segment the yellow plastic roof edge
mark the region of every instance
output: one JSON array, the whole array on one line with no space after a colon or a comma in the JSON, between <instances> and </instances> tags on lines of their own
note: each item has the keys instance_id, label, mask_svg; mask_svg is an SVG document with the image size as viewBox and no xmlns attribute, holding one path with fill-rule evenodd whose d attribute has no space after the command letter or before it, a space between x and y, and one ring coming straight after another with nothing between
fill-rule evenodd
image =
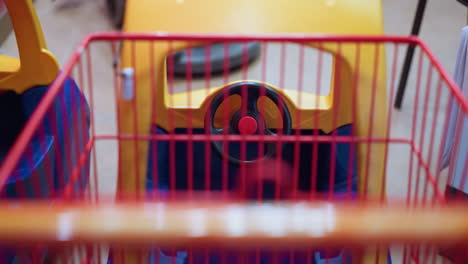
<instances>
[{"instance_id":1,"label":"yellow plastic roof edge","mask_svg":"<svg viewBox=\"0 0 468 264\"><path fill-rule=\"evenodd\" d=\"M32 1L28 0L3 0L6 6L11 20L16 38L20 60L20 66L18 70L0 80L0 89L5 90L12 90L18 93L22 93L34 86L50 84L57 77L59 70L59 64L51 52L47 50L46 44L41 26Z\"/></svg>"}]
</instances>

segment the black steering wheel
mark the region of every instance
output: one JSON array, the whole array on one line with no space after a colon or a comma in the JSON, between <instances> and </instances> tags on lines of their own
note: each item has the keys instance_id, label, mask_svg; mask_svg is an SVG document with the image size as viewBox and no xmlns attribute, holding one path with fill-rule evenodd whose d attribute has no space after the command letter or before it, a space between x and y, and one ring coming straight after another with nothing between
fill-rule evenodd
<instances>
[{"instance_id":1,"label":"black steering wheel","mask_svg":"<svg viewBox=\"0 0 468 264\"><path fill-rule=\"evenodd\" d=\"M228 129L227 134L254 135L252 134L278 135L267 127L265 120L261 115L258 108L257 103L260 97L265 96L270 99L279 109L282 116L282 135L290 135L292 130L292 123L290 113L284 101L282 101L280 94L266 85L254 82L241 82L226 87L217 92L211 101L210 110L206 112L205 119L205 129L211 133L221 135L225 133L224 128L215 128L214 123L214 117L220 105L229 97L233 95L237 95L241 96L241 109L237 110L231 118ZM223 150L223 142L213 141L212 144L216 152L223 158L227 158L230 162L235 164L246 163L252 163L260 160L269 158L275 155L277 143L266 141L263 156L252 159L241 159L230 154L226 155ZM242 109L247 109L244 115Z\"/></svg>"}]
</instances>

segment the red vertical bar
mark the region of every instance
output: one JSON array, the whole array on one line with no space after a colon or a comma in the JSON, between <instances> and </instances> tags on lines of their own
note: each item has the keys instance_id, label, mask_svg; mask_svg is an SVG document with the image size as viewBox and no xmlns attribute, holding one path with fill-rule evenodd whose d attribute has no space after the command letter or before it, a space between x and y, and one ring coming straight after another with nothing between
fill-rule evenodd
<instances>
[{"instance_id":1,"label":"red vertical bar","mask_svg":"<svg viewBox=\"0 0 468 264\"><path fill-rule=\"evenodd\" d=\"M31 180L36 189L39 197L38 198L43 196L43 189L42 185L43 175L45 172L45 178L46 184L46 188L48 192L47 197L49 198L53 197L55 192L54 187L54 171L51 166L47 166L46 171L38 171L39 180L36 176ZM41 126L37 128L38 132L37 131L39 142L39 147L42 153L46 153L46 146L45 144L46 140L46 136L45 127L46 126ZM43 120L43 125L47 124ZM34 197L38 197L35 195L34 193ZM33 187L33 192L35 192L34 189ZM52 162L54 161L49 161Z\"/></svg>"},{"instance_id":2,"label":"red vertical bar","mask_svg":"<svg viewBox=\"0 0 468 264\"><path fill-rule=\"evenodd\" d=\"M434 245L432 250L431 251L430 258L430 262L427 263L430 263L434 264L436 263L436 259L437 251L438 250L436 245Z\"/></svg>"},{"instance_id":3,"label":"red vertical bar","mask_svg":"<svg viewBox=\"0 0 468 264\"><path fill-rule=\"evenodd\" d=\"M311 264L315 262L312 262L313 255L313 251L311 250L309 250L308 253L307 260L307 264Z\"/></svg>"},{"instance_id":4,"label":"red vertical bar","mask_svg":"<svg viewBox=\"0 0 468 264\"><path fill-rule=\"evenodd\" d=\"M380 260L380 256L381 250L377 250L376 252L375 259L375 263L377 264L381 261L378 260ZM381 245L377 244L377 249L381 249L382 247Z\"/></svg>"},{"instance_id":5,"label":"red vertical bar","mask_svg":"<svg viewBox=\"0 0 468 264\"><path fill-rule=\"evenodd\" d=\"M268 46L268 42L262 42L261 53L261 78L262 82L266 82L267 58ZM260 131L261 138L259 142L259 152L258 150L259 155L263 157L265 154L265 130ZM263 196L263 184L257 184L257 200L260 204ZM259 101L259 113L264 117L266 116L265 111L265 100L263 99ZM264 171L264 162L259 162L258 169L258 175L263 175ZM260 97L262 98L266 95L266 91L263 85L260 91ZM257 264L259 264L260 260L260 252L258 248L257 250L258 260ZM267 126L266 120L264 125Z\"/></svg>"},{"instance_id":6,"label":"red vertical bar","mask_svg":"<svg viewBox=\"0 0 468 264\"><path fill-rule=\"evenodd\" d=\"M396 77L396 73L398 53L398 44L394 44L393 48L393 57L391 71L390 94L390 102L394 102L395 93ZM384 167L383 171L386 173L388 163L389 141L391 132L393 113L393 104L389 103L388 106L388 117L387 121L386 140L386 146L384 156ZM386 176L382 182L380 191L381 195L381 202L384 202L385 198L386 186Z\"/></svg>"},{"instance_id":7,"label":"red vertical bar","mask_svg":"<svg viewBox=\"0 0 468 264\"><path fill-rule=\"evenodd\" d=\"M73 131L71 135L73 135L71 138L71 142L67 143L71 145L70 153L68 154L72 155L73 163L75 167L71 167L72 171L76 169L79 165L78 166L79 155L80 157L79 148L79 139L78 134L79 128L76 127L77 124L73 121L77 120L76 116L78 111L77 108L77 102L76 104L77 97L75 93L71 90L71 115L70 119L72 120L71 129ZM81 199L83 190L80 187L81 183L79 182L80 178L79 176L77 179L78 184L76 185L72 178L71 180L70 178L70 184L76 186L72 186L72 188L77 190L76 197L76 198ZM72 76L69 77L73 78ZM82 175L81 172L80 175ZM77 186L78 188L75 187Z\"/></svg>"},{"instance_id":8,"label":"red vertical bar","mask_svg":"<svg viewBox=\"0 0 468 264\"><path fill-rule=\"evenodd\" d=\"M31 193L28 193L26 182L23 183L22 184L20 180L20 185L23 185L25 189L24 190L24 191L27 196L32 195L32 197L36 198L40 197L41 193L41 184L40 180L42 180L37 176L41 176L39 175L35 175L33 170L34 166L34 153L32 149L33 148L27 148L26 153L27 151L26 157L28 165L31 169L32 174L30 178L31 180L31 189ZM42 131L43 127L42 130L39 126L39 131ZM21 198L25 198L24 196L20 196Z\"/></svg>"},{"instance_id":9,"label":"red vertical bar","mask_svg":"<svg viewBox=\"0 0 468 264\"><path fill-rule=\"evenodd\" d=\"M299 141L302 128L301 125L302 100L301 94L303 90L304 60L305 52L304 43L300 43L299 57L298 72L298 85L298 106L299 110L296 113L296 128L295 132L296 138L296 142L294 143L294 147L293 178L293 189L292 198L295 200L297 196L299 177L300 146ZM293 253L291 250L291 254ZM292 261L289 263L293 263Z\"/></svg>"},{"instance_id":10,"label":"red vertical bar","mask_svg":"<svg viewBox=\"0 0 468 264\"><path fill-rule=\"evenodd\" d=\"M433 249L431 245L427 245L427 247L426 245L423 251L424 251L422 258L422 262L425 263L429 263L430 253L430 252L434 250Z\"/></svg>"},{"instance_id":11,"label":"red vertical bar","mask_svg":"<svg viewBox=\"0 0 468 264\"><path fill-rule=\"evenodd\" d=\"M40 258L40 247L36 247L36 248L32 250L31 259L32 257L32 264L39 264Z\"/></svg>"},{"instance_id":12,"label":"red vertical bar","mask_svg":"<svg viewBox=\"0 0 468 264\"><path fill-rule=\"evenodd\" d=\"M191 245L187 251L188 263L189 264L193 264L193 248Z\"/></svg>"},{"instance_id":13,"label":"red vertical bar","mask_svg":"<svg viewBox=\"0 0 468 264\"><path fill-rule=\"evenodd\" d=\"M173 256L177 256L177 251L174 249L172 249L170 255ZM173 257L171 259L171 264L176 264L176 259L177 258Z\"/></svg>"},{"instance_id":14,"label":"red vertical bar","mask_svg":"<svg viewBox=\"0 0 468 264\"><path fill-rule=\"evenodd\" d=\"M243 42L242 63L242 80L247 80L248 70L248 47L246 42ZM246 116L255 113L247 113L247 107L248 101L252 100L252 98L248 98L249 96L248 89L247 85L243 85L241 88L243 96L241 98L244 102L240 105L242 106L241 111L241 117ZM244 162L242 162L240 167L241 171L240 184L240 193L241 197L244 197L246 192L246 167ZM244 138L241 142L241 155L240 160L246 160L246 143Z\"/></svg>"},{"instance_id":15,"label":"red vertical bar","mask_svg":"<svg viewBox=\"0 0 468 264\"><path fill-rule=\"evenodd\" d=\"M204 264L208 264L210 263L209 256L209 250L210 252L209 248L205 248L205 256L204 261L205 259L204 263L205 262Z\"/></svg>"},{"instance_id":16,"label":"red vertical bar","mask_svg":"<svg viewBox=\"0 0 468 264\"><path fill-rule=\"evenodd\" d=\"M348 164L347 185L347 199L351 198L352 191L353 173L355 165L354 161L356 154L356 143L355 145L356 132L357 114L358 108L357 97L360 78L360 42L357 42L356 45L355 68L353 79L353 84L352 89L353 93L352 100L352 121L351 134L352 140L350 143L350 155Z\"/></svg>"},{"instance_id":17,"label":"red vertical bar","mask_svg":"<svg viewBox=\"0 0 468 264\"><path fill-rule=\"evenodd\" d=\"M227 260L226 251L223 247L223 249L221 249L221 264L227 264Z\"/></svg>"},{"instance_id":18,"label":"red vertical bar","mask_svg":"<svg viewBox=\"0 0 468 264\"><path fill-rule=\"evenodd\" d=\"M117 62L114 66L114 71L113 75L114 83L114 97L115 103L116 121L115 119L117 129L118 151L118 155L117 182L118 180L117 186L122 186L122 178L123 176L121 172L122 164L122 155L121 139L121 127L120 123L121 117L120 108L119 91L121 91L121 86L119 85L121 82L119 70ZM117 56L117 50L115 41L112 41L111 45L113 57L116 58ZM94 152L93 164L94 164L95 181L97 179L96 156ZM118 199L122 198L121 195L121 190L117 189L116 197Z\"/></svg>"},{"instance_id":19,"label":"red vertical bar","mask_svg":"<svg viewBox=\"0 0 468 264\"><path fill-rule=\"evenodd\" d=\"M54 175L56 182L60 188L64 188L63 172L66 170L65 166L63 162L63 154L58 144L54 148L53 152L54 154L54 162L55 170L57 171ZM50 121L51 131L53 134L57 134L59 130L58 124L59 120L57 115L57 111L51 111L51 109L59 106L58 98L60 95L59 93L49 108L49 110L46 116ZM63 190L61 189L55 191L56 195L61 195ZM81 61L81 55L80 58Z\"/></svg>"},{"instance_id":20,"label":"red vertical bar","mask_svg":"<svg viewBox=\"0 0 468 264\"><path fill-rule=\"evenodd\" d=\"M188 193L191 200L193 192L193 127L192 104L192 93L191 95L192 87L192 44L189 40L187 43L187 52L188 62L186 65L186 87L188 96L187 97L188 110L187 111L187 132L188 136L187 147L187 175Z\"/></svg>"},{"instance_id":21,"label":"red vertical bar","mask_svg":"<svg viewBox=\"0 0 468 264\"><path fill-rule=\"evenodd\" d=\"M137 251L138 257L137 256L138 260L138 264L142 264L143 262L143 251L144 250L140 249Z\"/></svg>"},{"instance_id":22,"label":"red vertical bar","mask_svg":"<svg viewBox=\"0 0 468 264\"><path fill-rule=\"evenodd\" d=\"M154 64L155 64L154 54L155 44L153 39L150 43L149 47L150 69L150 92L151 122L155 122L157 113L156 108L157 108L156 101L156 75L155 68ZM158 172L157 168L158 160L158 155L161 153L158 153L157 148L158 143L156 136L152 141L153 144L149 144L154 146L152 148L150 151L152 151L151 155L152 157L152 167L151 165L152 170L151 172L153 184L153 192L157 195L159 187L158 180ZM152 131L152 128L149 129ZM159 88L162 89L162 87Z\"/></svg>"},{"instance_id":23,"label":"red vertical bar","mask_svg":"<svg viewBox=\"0 0 468 264\"><path fill-rule=\"evenodd\" d=\"M416 180L415 193L419 193L420 180L421 174L421 169L422 165L427 165L431 161L429 160L424 164L420 164L424 162L424 150L425 136L428 106L431 93L431 88L432 72L432 68L430 65L428 68L428 74L425 94L424 99L422 115L422 119L421 130L420 135L419 148L421 152L421 156L422 158L420 162L418 162L417 173ZM424 186L428 184L428 180L426 178ZM423 192L423 197L427 196ZM416 202L418 199L418 197L415 197ZM421 202L424 203L424 197ZM430 177L427 174L426 177ZM424 190L428 190L425 187Z\"/></svg>"},{"instance_id":24,"label":"red vertical bar","mask_svg":"<svg viewBox=\"0 0 468 264\"><path fill-rule=\"evenodd\" d=\"M55 162L55 158L61 159L61 157L54 156L53 162L55 167L59 167L60 169L55 168L55 172L52 168L52 166L48 166L46 174L47 174L46 178L47 184L48 197L50 198L55 196L57 190L55 190L54 177L60 177L56 173L56 171L61 171L62 167L62 164L57 164L60 162ZM54 135L58 133L57 126L53 124L56 119L52 117L56 117L56 112L52 111L54 105L57 105L53 103L44 118L45 119L42 123L45 125L48 123L52 131L49 131ZM42 143L46 141L46 134L44 126L38 127L39 133L39 138L41 150L42 153L46 153L45 144ZM81 56L77 60L77 64L80 66L79 69L82 70ZM56 152L58 151L58 143L54 143L55 147L53 151ZM82 84L82 75L80 70L80 81ZM41 194L41 189L40 184L38 190ZM62 84L61 90L64 89ZM48 122L45 122L46 119Z\"/></svg>"},{"instance_id":25,"label":"red vertical bar","mask_svg":"<svg viewBox=\"0 0 468 264\"><path fill-rule=\"evenodd\" d=\"M284 129L285 129L281 123L284 117L284 107L287 107L282 97L280 97L278 103L279 113L281 117L281 121L277 118L277 134L278 138L276 142L276 176L275 183L276 181L275 188L275 201L280 201L280 188L283 183L281 175L282 171L281 166L283 166L282 159L282 152L283 142L282 137ZM285 74L286 52L286 45L285 41L281 41L280 62L279 85L282 92L284 91L285 81ZM283 129L278 129L281 127Z\"/></svg>"},{"instance_id":26,"label":"red vertical bar","mask_svg":"<svg viewBox=\"0 0 468 264\"><path fill-rule=\"evenodd\" d=\"M99 245L96 245L97 256L98 262L98 263L102 263L102 252L101 254L102 249L101 245L97 244Z\"/></svg>"},{"instance_id":27,"label":"red vertical bar","mask_svg":"<svg viewBox=\"0 0 468 264\"><path fill-rule=\"evenodd\" d=\"M87 259L86 256L86 249L85 245L80 245L78 248L78 252L79 250L78 254L81 259L85 261Z\"/></svg>"},{"instance_id":28,"label":"red vertical bar","mask_svg":"<svg viewBox=\"0 0 468 264\"><path fill-rule=\"evenodd\" d=\"M211 187L211 154L212 156L211 147L211 140L209 140L210 130L205 128L205 132L207 137L204 148L205 148L205 190L208 198ZM212 43L207 43L205 51L205 79L206 97L210 96L211 80L211 47ZM208 104L207 113L211 113L211 104ZM205 256L206 264L208 264L208 252Z\"/></svg>"},{"instance_id":29,"label":"red vertical bar","mask_svg":"<svg viewBox=\"0 0 468 264\"><path fill-rule=\"evenodd\" d=\"M409 245L405 244L407 245L404 245L403 252L403 256L402 258L403 264L407 264L408 262L408 254L409 248L408 250Z\"/></svg>"},{"instance_id":30,"label":"red vertical bar","mask_svg":"<svg viewBox=\"0 0 468 264\"><path fill-rule=\"evenodd\" d=\"M294 261L295 255L294 251L292 250L294 249L290 249L290 252L289 263L293 264L291 263L296 263Z\"/></svg>"},{"instance_id":31,"label":"red vertical bar","mask_svg":"<svg viewBox=\"0 0 468 264\"><path fill-rule=\"evenodd\" d=\"M84 146L89 142L85 142L86 134L87 130L86 123L86 110L82 100L79 94L84 90L80 89L80 85L75 93L72 90L72 108L77 110L71 110L78 114L80 118L76 117L71 120L76 120L73 122L75 133L74 142L76 155L75 156L76 161L77 161L75 166L79 166L79 160L80 156L86 152L85 148ZM86 186L87 186L89 178L88 176L89 171L85 170L86 166L82 166L80 169L78 186L82 189L80 195L81 199L86 199L91 200L91 190L87 190ZM78 65L79 77L82 81L83 75L81 61L79 60ZM86 198L83 197L87 194L88 194ZM95 125L92 125L93 130ZM87 154L89 160L89 154ZM72 78L74 76L69 76ZM84 97L84 91L83 94ZM89 95L92 96L92 94Z\"/></svg>"},{"instance_id":32,"label":"red vertical bar","mask_svg":"<svg viewBox=\"0 0 468 264\"><path fill-rule=\"evenodd\" d=\"M423 57L423 53L421 51L419 57L417 74L416 93L413 105L413 120L412 122L411 143L414 147L414 143L416 132L417 117L418 111L417 111L419 103L419 96L421 81L422 61ZM407 201L407 205L410 206L411 200L411 196L413 177L413 159L414 153L410 153L410 158L409 175L408 188ZM416 198L417 194L415 191L415 196ZM413 151L414 148L412 147L412 151Z\"/></svg>"},{"instance_id":33,"label":"red vertical bar","mask_svg":"<svg viewBox=\"0 0 468 264\"><path fill-rule=\"evenodd\" d=\"M265 83L266 79L267 62L268 42L261 42L261 75L260 79ZM263 128L259 132L260 135L258 155L262 157L265 155L265 131ZM260 98L263 98L259 102L259 111L260 115L264 117L266 116L265 111L265 102L264 97L266 93L265 87L262 86L260 90ZM256 187L257 187L257 196L256 194L257 199L256 203L261 203L263 199L263 184L259 181ZM261 250L257 247L255 250L255 264L261 264ZM259 162L257 167L258 171L257 175L264 175L264 162ZM266 120L264 120L265 124L265 130L267 126Z\"/></svg>"},{"instance_id":34,"label":"red vertical bar","mask_svg":"<svg viewBox=\"0 0 468 264\"><path fill-rule=\"evenodd\" d=\"M72 172L73 168L72 166L73 162L71 152L72 154L71 145L69 142L64 142L63 150L64 148L64 153L60 153L60 156L57 157L59 161L55 161L61 163L64 156L66 157L66 163L65 170L60 173L57 174L59 186L64 189L60 191L65 190L67 186L73 184L70 176ZM65 97L65 93L61 92L58 96L59 101L58 103L59 107L58 107L57 111L60 111L61 115L59 115L62 119L63 131L63 135L70 135L72 131L68 124L69 124L69 120L68 115L66 108L67 104ZM91 70L90 67L90 52L91 46L86 51L88 66L88 75ZM74 195L75 188L72 187L70 194L64 194L65 198L71 198L70 196ZM69 183L65 182L65 177L68 177ZM62 148L59 145L58 148Z\"/></svg>"},{"instance_id":35,"label":"red vertical bar","mask_svg":"<svg viewBox=\"0 0 468 264\"><path fill-rule=\"evenodd\" d=\"M169 56L169 60L168 64L169 64L168 70L169 78L169 92L171 96L169 101L170 105L169 110L169 135L175 135L175 124L174 105L174 101L173 97L174 91L174 61L172 41L169 41L168 45L168 54L172 54ZM175 142L173 138L169 140L169 159L170 181L170 194L172 199L175 194L176 182L176 178L175 180L176 175L175 158L176 160L175 151Z\"/></svg>"},{"instance_id":36,"label":"red vertical bar","mask_svg":"<svg viewBox=\"0 0 468 264\"><path fill-rule=\"evenodd\" d=\"M315 200L317 191L318 163L318 155L319 145L318 141L313 141L312 144L312 157L311 164L312 162L311 175L311 187L310 198ZM318 51L317 79L316 81L317 93L315 104L315 107L318 108L320 104L319 97L321 93L321 85L323 61L323 43L319 42L317 47ZM314 117L314 127L313 134L316 139L317 140L319 136L319 122L320 110L315 110Z\"/></svg>"},{"instance_id":37,"label":"red vertical bar","mask_svg":"<svg viewBox=\"0 0 468 264\"><path fill-rule=\"evenodd\" d=\"M377 88L378 78L378 73L379 51L379 45L377 42L375 45L375 51L374 58L375 56L374 64L374 68L372 84L371 101L369 123L367 149L366 171L365 176L364 194L367 194L368 190L368 182L370 169L371 151L371 142L373 135L374 114L375 104L375 96Z\"/></svg>"},{"instance_id":38,"label":"red vertical bar","mask_svg":"<svg viewBox=\"0 0 468 264\"><path fill-rule=\"evenodd\" d=\"M334 96L335 106L333 112L332 127L333 125L331 148L330 156L330 160L329 183L328 198L330 201L333 197L333 194L335 190L334 185L335 187L335 180L337 152L337 145L336 141L337 139L338 119L338 115L340 106L341 82L341 67L342 63L341 52L341 42L337 42L336 68L336 74L334 92Z\"/></svg>"},{"instance_id":39,"label":"red vertical bar","mask_svg":"<svg viewBox=\"0 0 468 264\"><path fill-rule=\"evenodd\" d=\"M86 245L85 246L86 253L85 260L88 263L92 263L92 262L96 263L96 262L92 260L95 258L94 252L94 248L93 245L88 245L90 244Z\"/></svg>"},{"instance_id":40,"label":"red vertical bar","mask_svg":"<svg viewBox=\"0 0 468 264\"><path fill-rule=\"evenodd\" d=\"M279 261L279 255L277 249L273 249L272 252L273 250L272 255L273 255L272 257L273 259L272 264L280 264Z\"/></svg>"},{"instance_id":41,"label":"red vertical bar","mask_svg":"<svg viewBox=\"0 0 468 264\"><path fill-rule=\"evenodd\" d=\"M138 95L136 71L136 53L135 42L133 39L131 42L131 66L134 72L133 79L133 108L134 130L133 132L135 137L139 136L138 129ZM135 176L136 191L135 196L139 201L141 192L140 187L139 161L139 153L138 148L139 140L136 138L134 140L135 162L134 167L135 165L135 172L136 178Z\"/></svg>"},{"instance_id":42,"label":"red vertical bar","mask_svg":"<svg viewBox=\"0 0 468 264\"><path fill-rule=\"evenodd\" d=\"M228 175L229 169L228 171L229 166L227 158L229 154L229 144L226 140L226 136L229 131L229 118L228 114L230 111L230 104L228 99L229 95L227 89L223 89L223 98L224 106L222 110L223 112L223 128L224 140L223 147L222 182L222 193L224 198L226 198L228 189ZM224 45L223 73L224 85L228 84L229 78L230 64L229 57L229 42L225 42Z\"/></svg>"},{"instance_id":43,"label":"red vertical bar","mask_svg":"<svg viewBox=\"0 0 468 264\"><path fill-rule=\"evenodd\" d=\"M94 173L91 175L91 166L85 171L86 177L86 181L93 181L94 189L89 188L88 192L89 196L88 199L91 200L92 193L94 194L94 198L97 202L99 199L98 184L96 174L97 176L96 151L94 146L92 156L92 160L90 157L88 162L90 162ZM94 116L90 115L89 120L92 130L86 127L86 111L85 106L81 105L82 109L80 124L82 124L81 131L81 135L83 138L83 142L81 142L85 147L95 136ZM83 65L80 57L77 62L78 62L78 86L81 90L85 98L84 80ZM88 142L84 142L87 134L89 135ZM87 92L89 96L92 97L91 92ZM93 108L95 106L90 104L90 108ZM92 78L92 76L88 76L88 78ZM92 87L88 87L88 89L92 89ZM83 147L83 151L87 151L84 149Z\"/></svg>"},{"instance_id":44,"label":"red vertical bar","mask_svg":"<svg viewBox=\"0 0 468 264\"><path fill-rule=\"evenodd\" d=\"M435 137L436 129L438 126L438 119L440 107L440 101L442 84L442 80L440 76L439 77L437 88L435 101L434 112L434 117L431 125L430 139L436 138ZM429 152L428 162L431 163L432 161L432 157L434 153L433 149L435 140L430 140L429 145L429 149L428 154ZM439 166L438 164L436 171L435 176L436 174L435 188L438 188L439 185L440 175L438 172L439 170ZM427 186L428 182L426 181L424 192L423 201L425 201L427 197L426 198ZM445 144L445 143L441 145L442 146L446 145Z\"/></svg>"}]
</instances>

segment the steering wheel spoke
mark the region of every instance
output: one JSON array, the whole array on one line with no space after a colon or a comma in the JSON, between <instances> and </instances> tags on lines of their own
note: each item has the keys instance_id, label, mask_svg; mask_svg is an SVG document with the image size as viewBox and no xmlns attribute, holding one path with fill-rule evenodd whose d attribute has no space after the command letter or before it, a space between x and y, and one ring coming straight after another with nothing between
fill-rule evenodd
<instances>
[{"instance_id":1,"label":"steering wheel spoke","mask_svg":"<svg viewBox=\"0 0 468 264\"><path fill-rule=\"evenodd\" d=\"M246 98L242 98L242 102L241 107L242 107L241 112L243 108L247 110L247 114L257 116L259 112L258 109L257 104L258 96L257 98L253 98L249 93L249 96Z\"/></svg>"}]
</instances>

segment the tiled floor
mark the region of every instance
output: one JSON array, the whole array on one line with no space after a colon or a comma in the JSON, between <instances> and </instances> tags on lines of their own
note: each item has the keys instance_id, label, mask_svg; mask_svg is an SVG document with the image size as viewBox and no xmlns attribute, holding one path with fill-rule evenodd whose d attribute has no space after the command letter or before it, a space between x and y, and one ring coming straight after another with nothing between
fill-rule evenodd
<instances>
[{"instance_id":1,"label":"tiled floor","mask_svg":"<svg viewBox=\"0 0 468 264\"><path fill-rule=\"evenodd\" d=\"M55 1L45 0L37 0L36 6L39 17L42 23L49 50L56 56L60 64L64 65L77 45L85 35L93 32L111 30L112 28L106 16L104 1L94 0L59 0ZM454 68L460 30L467 22L467 10L454 0L429 0L421 35L422 39L426 42L448 72L452 74ZM115 124L109 120L114 119L113 112L114 106L108 99L113 90L112 69L113 58L109 47L97 46L93 48L93 58L92 63L94 78L94 87L98 87L95 94L95 102L98 114L95 116L99 124L98 130L109 132L115 130ZM387 34L407 34L410 30L417 0L384 0L385 29ZM389 176L388 183L389 194L404 194L408 179L397 176L408 174L407 150L397 147L390 150ZM99 167L99 175L116 175L116 145L111 142L104 142L97 146L98 152L102 154ZM408 88L407 94L403 111L395 114L394 134L407 133L413 108L411 100L414 96L414 89ZM16 44L12 35L1 47L1 52L10 55L16 55ZM99 184L103 190L111 192L115 189L115 177L101 177ZM62 5L66 1L76 2L78 4L64 7ZM414 80L410 80L409 87L414 86ZM433 109L429 108L427 113L432 113Z\"/></svg>"}]
</instances>

